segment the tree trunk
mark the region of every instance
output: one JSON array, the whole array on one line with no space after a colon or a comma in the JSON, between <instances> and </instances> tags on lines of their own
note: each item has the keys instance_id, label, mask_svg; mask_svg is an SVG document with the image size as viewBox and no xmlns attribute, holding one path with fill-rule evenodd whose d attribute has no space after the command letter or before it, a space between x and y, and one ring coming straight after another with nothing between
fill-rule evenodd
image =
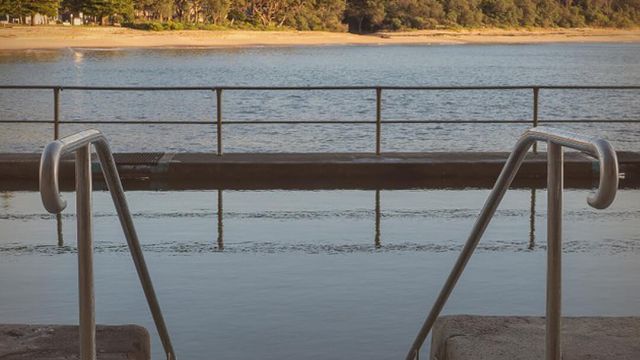
<instances>
[{"instance_id":1,"label":"tree trunk","mask_svg":"<svg viewBox=\"0 0 640 360\"><path fill-rule=\"evenodd\" d=\"M31 15L31 24L29 25L34 26L35 26L35 15L33 12Z\"/></svg>"}]
</instances>

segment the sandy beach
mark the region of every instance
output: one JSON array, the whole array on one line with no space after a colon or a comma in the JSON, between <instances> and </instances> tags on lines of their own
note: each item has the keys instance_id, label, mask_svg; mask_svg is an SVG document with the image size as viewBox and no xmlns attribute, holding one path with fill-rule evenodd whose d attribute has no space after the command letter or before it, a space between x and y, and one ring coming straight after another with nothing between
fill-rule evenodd
<instances>
[{"instance_id":1,"label":"sandy beach","mask_svg":"<svg viewBox=\"0 0 640 360\"><path fill-rule=\"evenodd\" d=\"M0 28L0 50L26 50L72 48L128 48L151 47L239 47L262 46L291 46L360 45L437 44L507 44L573 42L640 42L640 29L552 29L518 30L488 29L455 31L449 30L431 30L404 32L378 33L366 35L359 35L347 33L301 31L244 31L236 30L214 31L199 30L154 32L115 27L22 26Z\"/></svg>"}]
</instances>

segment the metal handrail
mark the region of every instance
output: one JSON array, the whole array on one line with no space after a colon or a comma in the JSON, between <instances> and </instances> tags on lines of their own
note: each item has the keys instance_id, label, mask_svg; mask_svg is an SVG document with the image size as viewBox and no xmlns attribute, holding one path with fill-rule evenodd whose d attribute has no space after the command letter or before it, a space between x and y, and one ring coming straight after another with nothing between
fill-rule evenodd
<instances>
[{"instance_id":1,"label":"metal handrail","mask_svg":"<svg viewBox=\"0 0 640 360\"><path fill-rule=\"evenodd\" d=\"M578 119L566 120L541 120L538 113L540 90L640 90L640 85L518 85L496 86L390 86L386 85L324 86L170 86L73 86L48 85L0 85L0 90L53 90L53 120L34 120L0 119L0 123L16 124L53 124L53 138L58 140L60 132L60 124L108 124L185 125L216 125L216 151L218 155L223 155L223 125L238 125L249 124L253 125L354 124L360 125L375 124L375 154L380 155L382 151L382 124L531 124L534 128L543 122L547 124L558 123L639 123L639 119L582 120ZM60 100L62 90L75 91L206 91L215 92L216 109L213 121L178 121L164 120L160 121L120 120L103 121L87 120L60 120ZM228 121L223 119L222 109L223 101L223 91L375 91L375 120L336 120L314 121L278 120L255 121L245 120ZM472 119L456 120L437 119L431 120L384 120L382 114L383 91L523 91L532 90L532 116L530 120L519 119L501 120ZM532 151L537 152L535 143Z\"/></svg>"},{"instance_id":2,"label":"metal handrail","mask_svg":"<svg viewBox=\"0 0 640 360\"><path fill-rule=\"evenodd\" d=\"M563 187L563 147L577 149L599 160L599 186L595 194L588 197L588 205L598 209L605 209L613 202L618 186L618 163L616 154L612 146L606 140L585 138L565 131L544 127L535 127L525 132L518 141L503 168L473 227L465 245L426 319L418 333L406 357L407 360L417 359L419 351L462 273L502 199L516 175L530 147L538 141L546 141L548 145L548 178L547 270L546 333L546 360L561 360L560 334L561 308L562 197Z\"/></svg>"},{"instance_id":3,"label":"metal handrail","mask_svg":"<svg viewBox=\"0 0 640 360\"><path fill-rule=\"evenodd\" d=\"M51 213L59 213L64 210L67 204L60 194L58 180L60 161L64 154L75 151L76 180L77 236L79 276L80 355L82 360L96 360L95 331L95 311L93 275L92 213L91 196L92 188L91 165L91 144L95 147L105 180L113 201L147 301L168 360L175 360L174 351L144 258L112 153L105 137L100 131L91 129L52 142L44 149L40 164L40 193L45 208Z\"/></svg>"},{"instance_id":4,"label":"metal handrail","mask_svg":"<svg viewBox=\"0 0 640 360\"><path fill-rule=\"evenodd\" d=\"M309 86L154 86L73 86L51 85L0 85L0 89L21 89L44 90L60 89L61 90L97 90L118 91L122 90L129 91L180 91L223 90L373 90L377 89L388 90L524 90L536 88L541 89L583 90L598 89L633 90L640 90L640 85L542 85L528 84L526 85L482 86L404 86L382 85L368 85Z\"/></svg>"}]
</instances>

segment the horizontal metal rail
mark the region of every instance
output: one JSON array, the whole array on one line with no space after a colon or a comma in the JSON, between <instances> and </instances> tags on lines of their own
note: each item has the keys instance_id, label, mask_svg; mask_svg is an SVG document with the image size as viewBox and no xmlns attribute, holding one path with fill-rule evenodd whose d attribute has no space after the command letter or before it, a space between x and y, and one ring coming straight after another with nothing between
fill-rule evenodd
<instances>
[{"instance_id":1,"label":"horizontal metal rail","mask_svg":"<svg viewBox=\"0 0 640 360\"><path fill-rule=\"evenodd\" d=\"M292 120L228 120L221 123L225 125L282 125L291 124L295 125L312 124L376 124L376 121L362 120L308 120L304 121ZM215 124L215 121L190 121L170 120L164 121L152 120L148 121L142 120L110 120L106 121L96 120L91 121L79 120L62 120L57 122L58 124L103 124L107 125L111 124L118 125L128 124L135 125L159 125L163 124L176 125L208 125ZM386 120L379 122L382 124L531 124L531 120ZM640 120L628 119L614 119L612 120L539 120L538 123L552 124L557 123L578 123L583 124L622 123L640 123ZM0 123L19 124L55 124L56 122L51 120L0 120Z\"/></svg>"},{"instance_id":2,"label":"horizontal metal rail","mask_svg":"<svg viewBox=\"0 0 640 360\"><path fill-rule=\"evenodd\" d=\"M534 127L540 124L569 123L594 124L615 123L640 123L640 119L551 119L545 120L539 119L539 102L540 90L594 90L635 91L640 90L640 85L523 85L501 86L356 86L173 86L66 86L44 85L0 85L0 90L52 90L54 103L53 120L26 120L0 119L0 123L9 124L53 124L53 138L58 140L61 124L89 124L112 125L124 124L141 125L216 125L216 149L218 156L223 154L223 125L334 125L341 124L364 125L375 125L375 153L379 155L382 151L382 125L406 124L411 125L428 124L529 124ZM63 90L68 91L201 91L215 92L215 117L210 121L191 120L185 121L157 120L111 120L107 121L91 120L60 120L60 95ZM326 120L322 121L308 120L303 121L295 120L224 120L222 112L222 94L226 91L372 91L375 102L375 120ZM384 91L532 91L532 116L531 120L515 119L500 120L480 119L422 119L408 120L394 119L384 120L382 116L382 100ZM533 151L537 152L537 144L533 144Z\"/></svg>"},{"instance_id":3,"label":"horizontal metal rail","mask_svg":"<svg viewBox=\"0 0 640 360\"><path fill-rule=\"evenodd\" d=\"M441 290L423 325L419 331L406 357L407 360L414 360L438 317L492 218L504 195L512 183L529 149L535 142L542 141L548 143L548 171L547 190L548 194L547 239L548 246L547 275L546 360L560 360L561 282L562 215L563 169L562 146L581 151L599 160L599 186L595 194L588 197L588 204L597 209L607 208L614 200L618 186L618 163L616 154L612 146L606 140L586 138L567 132L545 127L537 127L526 131L515 145L479 215L463 248L453 268Z\"/></svg>"},{"instance_id":4,"label":"horizontal metal rail","mask_svg":"<svg viewBox=\"0 0 640 360\"><path fill-rule=\"evenodd\" d=\"M374 90L378 89L387 90L450 90L454 91L459 90L528 90L532 89L563 90L640 90L640 85L526 85L504 86L388 86L382 85L378 86L374 85L364 86L187 86L179 87L163 86L153 87L131 86L67 86L45 85L0 85L0 89L49 90L57 89L64 90L85 90L108 91L214 91L218 89L223 90L269 91L276 90L309 90L313 91L322 90Z\"/></svg>"},{"instance_id":5,"label":"horizontal metal rail","mask_svg":"<svg viewBox=\"0 0 640 360\"><path fill-rule=\"evenodd\" d=\"M112 153L106 139L99 130L86 130L50 143L43 151L40 166L40 191L43 204L49 212L58 214L66 208L66 201L60 196L58 178L61 157L66 153L75 152L76 176L77 236L79 275L80 359L85 360L96 360L95 326L95 309L93 285L92 207L91 202L92 183L91 166L91 144L95 147L105 180L113 201L149 307L168 360L175 360L174 352L159 304L156 296L130 212Z\"/></svg>"}]
</instances>

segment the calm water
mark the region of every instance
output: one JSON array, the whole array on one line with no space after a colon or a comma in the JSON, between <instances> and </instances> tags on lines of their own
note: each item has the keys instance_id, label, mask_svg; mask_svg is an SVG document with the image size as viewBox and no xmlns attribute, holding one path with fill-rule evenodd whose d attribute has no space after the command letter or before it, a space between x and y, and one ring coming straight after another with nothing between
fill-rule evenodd
<instances>
[{"instance_id":1,"label":"calm water","mask_svg":"<svg viewBox=\"0 0 640 360\"><path fill-rule=\"evenodd\" d=\"M379 235L376 231L375 191L223 191L222 234L218 228L217 192L129 192L129 201L178 356L185 359L209 359L213 351L221 359L292 359L387 359L402 358L460 249L489 190L411 190L380 192ZM69 208L62 219L62 239L56 235L56 220L42 209L37 192L2 193L0 199L0 316L3 322L70 323L77 321L75 216ZM640 271L639 190L622 190L612 208L598 212L585 205L586 190L566 192L563 308L566 315L638 315L640 292L637 279ZM533 214L531 210L531 190L514 190L509 192L444 312L449 313L540 315L544 313L546 192L537 189ZM137 323L154 329L107 193L95 192L95 209L97 318L100 323ZM160 358L162 349L154 336L154 353ZM64 195L72 203L73 193Z\"/></svg>"},{"instance_id":2,"label":"calm water","mask_svg":"<svg viewBox=\"0 0 640 360\"><path fill-rule=\"evenodd\" d=\"M0 84L26 84L134 86L297 85L561 85L565 84L616 85L640 85L640 44L549 44L545 45L329 47L167 50L112 50L68 49L50 52L35 51L0 55ZM92 120L104 122L119 120L213 120L215 112L214 94L209 91L193 92L85 92L66 90L61 95L62 120ZM224 93L223 113L225 120L375 120L375 96L373 91L313 92L263 92L239 91ZM417 92L387 90L383 95L383 120L519 120L532 118L532 95L530 90L518 91ZM225 150L229 152L262 151L281 152L352 151L373 151L374 125L321 125L226 125L223 132ZM392 125L383 126L383 151L509 150L517 136L528 126L500 124ZM540 119L636 119L640 109L640 91L547 91L540 94ZM213 125L153 125L129 126L100 124L95 126L109 134L117 151L213 151L216 134ZM46 120L52 118L52 91L0 91L0 115L2 119ZM49 125L4 125L0 134L0 151L35 151L52 138ZM638 125L610 124L562 125L584 133L604 136L622 150L640 150ZM61 132L68 134L86 126L64 125Z\"/></svg>"},{"instance_id":3,"label":"calm water","mask_svg":"<svg viewBox=\"0 0 640 360\"><path fill-rule=\"evenodd\" d=\"M222 359L387 359L402 358L464 242L489 190L410 190L381 192L377 212L375 191L222 191L224 207L219 217L218 192L131 192L127 195L179 358L208 359L213 354ZM560 45L334 47L169 50L111 50L67 49L62 51L1 54L0 84L163 86L268 85L510 85L545 84L640 85L640 44L564 44ZM44 212L37 192L0 192L0 317L4 323L73 323L77 321L75 217L71 208L63 214L58 235L56 218ZM622 190L612 208L596 212L585 204L586 190L566 192L563 307L566 315L638 315L640 300L639 190ZM546 192L516 190L509 192L444 312L454 313L540 315L544 313ZM97 318L100 323L135 323L154 328L107 193L95 192L95 209ZM212 120L216 109L212 92L82 92L62 91L61 110L63 120L180 120ZM223 113L226 120L374 120L374 92L242 92L225 92ZM407 92L384 92L383 119L510 120L531 118L531 91ZM373 125L227 125L223 134L226 151L314 152L319 151L373 151ZM383 125L383 151L508 150L526 125ZM636 119L640 110L639 91L541 91L540 119ZM102 123L96 126L107 133L117 151L214 151L215 126L117 126ZM52 117L51 91L0 91L0 119L46 120ZM0 151L38 152L51 138L51 126L2 124L0 134ZM638 125L590 124L564 127L610 139L620 150L640 150ZM64 125L61 133L68 134L84 127ZM161 357L161 349L154 335L154 354ZM74 194L65 194L72 205Z\"/></svg>"}]
</instances>

